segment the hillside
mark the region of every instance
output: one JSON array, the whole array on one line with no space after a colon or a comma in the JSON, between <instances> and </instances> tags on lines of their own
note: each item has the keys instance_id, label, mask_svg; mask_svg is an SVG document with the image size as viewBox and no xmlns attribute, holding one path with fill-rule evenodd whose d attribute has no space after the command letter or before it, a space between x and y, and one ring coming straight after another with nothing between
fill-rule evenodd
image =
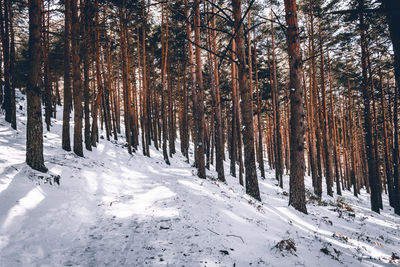
<instances>
[{"instance_id":1,"label":"hillside","mask_svg":"<svg viewBox=\"0 0 400 267\"><path fill-rule=\"evenodd\" d=\"M47 175L32 170L25 163L25 102L21 101L22 110L17 111L18 131L13 131L1 116L0 133L0 266L219 266L336 266L388 266L390 261L399 263L400 249L400 218L388 209L388 196L384 195L384 210L379 214L371 212L369 206L369 197L364 191L358 199L346 190L341 198L323 196L321 204L312 200L312 194L307 194L309 215L305 215L288 206L288 176L285 177L283 190L278 187L272 171L268 169L266 180L259 180L262 202L255 201L248 196L235 178L226 173L227 184L215 181L216 173L211 171L205 180L195 176L195 169L188 164L178 151L171 160L170 167L164 163L160 152L151 147L151 158L145 157L139 152L131 156L125 150L122 135L118 142L102 140L92 152L85 151L83 159L61 149L61 109L57 114L50 132L44 134L44 151L45 163L49 170ZM307 188L311 191L310 178L306 178Z\"/></svg>"}]
</instances>

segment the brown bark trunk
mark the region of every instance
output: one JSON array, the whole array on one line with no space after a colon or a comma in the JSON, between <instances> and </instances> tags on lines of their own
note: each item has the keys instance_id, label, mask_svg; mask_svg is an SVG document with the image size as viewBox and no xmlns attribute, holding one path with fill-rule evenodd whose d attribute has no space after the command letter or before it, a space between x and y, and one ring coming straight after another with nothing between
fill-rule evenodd
<instances>
[{"instance_id":1,"label":"brown bark trunk","mask_svg":"<svg viewBox=\"0 0 400 267\"><path fill-rule=\"evenodd\" d=\"M83 113L82 104L82 87L80 66L79 49L80 43L79 45L80 36L79 31L80 23L78 15L78 0L72 0L71 5L71 26L72 48L72 67L73 89L74 118L74 142L73 149L75 154L79 156L83 157L82 136L82 117Z\"/></svg>"},{"instance_id":2,"label":"brown bark trunk","mask_svg":"<svg viewBox=\"0 0 400 267\"><path fill-rule=\"evenodd\" d=\"M71 78L70 74L71 70L70 59L71 44L70 37L71 15L71 10L70 6L71 4L71 0L65 0L65 23L64 32L65 30L64 39L64 78L63 109L63 116L62 139L62 148L67 151L71 151L70 138L70 116L72 104L71 85Z\"/></svg>"},{"instance_id":3,"label":"brown bark trunk","mask_svg":"<svg viewBox=\"0 0 400 267\"><path fill-rule=\"evenodd\" d=\"M142 106L143 104L144 126L145 131L141 133L145 136L143 144L144 155L150 157L150 151L149 146L150 144L151 118L149 102L149 92L147 74L146 51L146 31L147 17L147 13L145 12L145 8L143 8L142 15L144 19L142 29L142 56L143 64L142 71L143 99ZM143 6L146 4L142 1ZM168 17L167 20L168 22Z\"/></svg>"},{"instance_id":4,"label":"brown bark trunk","mask_svg":"<svg viewBox=\"0 0 400 267\"><path fill-rule=\"evenodd\" d=\"M43 129L42 122L41 103L40 72L40 64L41 60L40 49L41 23L41 0L29 0L28 4L29 6L29 48L28 52L29 58L29 66L27 90L27 132L26 155L26 162L31 168L43 172L48 171L44 164L43 151Z\"/></svg>"},{"instance_id":5,"label":"brown bark trunk","mask_svg":"<svg viewBox=\"0 0 400 267\"><path fill-rule=\"evenodd\" d=\"M389 198L389 202L390 206L394 207L395 202L393 197L393 188L392 171L392 167L389 160L390 154L388 136L388 130L387 123L386 110L385 97L386 99L384 87L383 86L382 75L380 72L380 79L381 97L382 119L382 123L384 138L384 157L386 176L387 185Z\"/></svg>"},{"instance_id":6,"label":"brown bark trunk","mask_svg":"<svg viewBox=\"0 0 400 267\"><path fill-rule=\"evenodd\" d=\"M330 144L329 128L328 119L326 95L325 66L322 36L321 31L321 27L319 30L319 34L320 62L321 84L322 109L321 124L320 126L322 130L323 138L324 155L325 159L324 158L325 168L325 177L327 189L327 193L329 196L333 196L333 189L332 191L333 182L332 165L330 149L331 149Z\"/></svg>"},{"instance_id":7,"label":"brown bark trunk","mask_svg":"<svg viewBox=\"0 0 400 267\"><path fill-rule=\"evenodd\" d=\"M300 51L300 42L297 15L296 0L285 0L286 23L288 27L287 36L288 53L289 57L290 75L289 87L290 93L290 108L291 112L290 125L290 190L289 205L292 205L297 210L307 214L305 198L304 176L305 172L304 147L304 121L303 98L303 91L301 87L302 61Z\"/></svg>"},{"instance_id":8,"label":"brown bark trunk","mask_svg":"<svg viewBox=\"0 0 400 267\"><path fill-rule=\"evenodd\" d=\"M10 30L10 67L9 65L10 70L11 78L10 76L11 82L10 86L11 102L11 125L14 130L17 130L16 115L16 109L15 88L15 83L16 83L15 79L16 79L14 70L15 56L15 41L14 20L14 14L11 3L10 5L9 12L10 26L9 24Z\"/></svg>"},{"instance_id":9,"label":"brown bark trunk","mask_svg":"<svg viewBox=\"0 0 400 267\"><path fill-rule=\"evenodd\" d=\"M393 176L393 195L395 203L394 207L396 214L400 215L400 186L399 171L400 167L399 156L399 134L398 109L400 93L400 29L399 24L400 18L398 15L398 11L400 7L400 2L396 0L382 0L383 4L386 9L386 16L389 26L390 35L392 40L394 56L395 90L395 94L393 122L394 138L393 149L393 166L395 166Z\"/></svg>"},{"instance_id":10,"label":"brown bark trunk","mask_svg":"<svg viewBox=\"0 0 400 267\"><path fill-rule=\"evenodd\" d=\"M197 106L196 83L196 72L194 62L194 56L192 43L192 39L191 26L189 16L188 2L189 1L185 0L185 13L187 21L186 25L188 44L188 52L189 64L191 80L191 85L190 83L192 94L192 100L193 104L192 109L192 121L193 125L192 130L192 136L194 145L196 146L197 140L198 137L195 129L194 128L198 120ZM198 152L198 148L197 150L195 146L194 152L194 156L195 160L194 165L197 166Z\"/></svg>"},{"instance_id":11,"label":"brown bark trunk","mask_svg":"<svg viewBox=\"0 0 400 267\"><path fill-rule=\"evenodd\" d=\"M50 131L51 121L52 107L52 103L51 99L52 95L52 91L50 77L50 66L48 54L49 52L49 37L48 33L49 29L49 19L46 19L46 14L43 2L42 11L42 27L45 29L42 32L42 43L41 48L42 46L43 64L44 90L44 95L45 115L45 119L46 127L47 131ZM47 12L48 17L50 12Z\"/></svg>"},{"instance_id":12,"label":"brown bark trunk","mask_svg":"<svg viewBox=\"0 0 400 267\"><path fill-rule=\"evenodd\" d=\"M236 48L238 71L239 89L241 100L240 104L243 128L241 129L243 140L245 158L244 156L246 181L246 193L258 200L261 200L258 184L255 162L254 139L253 111L252 108L250 90L248 80L248 66L245 59L245 51L243 27L241 23L242 14L241 9L241 0L232 0L232 3L234 20L235 38L237 47Z\"/></svg>"},{"instance_id":13,"label":"brown bark trunk","mask_svg":"<svg viewBox=\"0 0 400 267\"><path fill-rule=\"evenodd\" d=\"M232 82L232 92L231 96L232 100L232 109L231 130L232 128L231 135L231 145L230 149L231 153L230 166L230 174L234 177L236 177L236 173L237 149L238 149L237 142L237 138L238 140L236 127L237 125L237 119L238 121L237 115L236 94L237 90L236 85L237 84L236 77L236 63L232 61L231 64L231 68L232 68L231 72L232 78L231 76ZM232 54L231 52L232 60L236 58L235 52L236 48L234 39L233 41L232 39ZM243 185L243 181L239 184Z\"/></svg>"},{"instance_id":14,"label":"brown bark trunk","mask_svg":"<svg viewBox=\"0 0 400 267\"><path fill-rule=\"evenodd\" d=\"M262 99L260 93L258 77L257 56L257 52L255 31L253 32L254 38L253 43L254 51L255 79L255 83L257 99L257 120L258 142L258 165L261 173L261 177L265 179L265 172L263 154L263 133L262 129L261 112ZM251 39L250 30L249 33L249 43L250 41L249 47L251 44ZM248 16L249 26L250 24L250 12ZM250 57L251 59L251 54L250 52ZM251 52L251 49L249 51Z\"/></svg>"},{"instance_id":15,"label":"brown bark trunk","mask_svg":"<svg viewBox=\"0 0 400 267\"><path fill-rule=\"evenodd\" d=\"M90 81L89 72L89 49L90 45L89 32L89 26L91 23L91 17L89 17L94 8L91 5L91 1L86 1L82 9L82 14L85 14L84 20L83 33L82 35L85 37L84 42L85 45L82 48L84 71L84 116L85 124L84 133L85 141L84 139L85 144L85 148L90 151L92 150L91 144L90 129L90 115L89 106L90 98L89 79Z\"/></svg>"},{"instance_id":16,"label":"brown bark trunk","mask_svg":"<svg viewBox=\"0 0 400 267\"><path fill-rule=\"evenodd\" d=\"M335 174L336 187L336 191L338 195L342 195L341 190L339 172L339 165L340 157L338 160L337 148L336 127L336 120L334 115L333 94L333 82L331 70L331 65L329 57L329 52L327 52L328 58L328 74L329 78L330 98L330 121L329 121L331 132L331 139L329 140L333 139L333 155Z\"/></svg>"},{"instance_id":17,"label":"brown bark trunk","mask_svg":"<svg viewBox=\"0 0 400 267\"><path fill-rule=\"evenodd\" d=\"M371 210L380 213L379 204L379 198L380 194L379 189L379 179L376 175L376 160L373 149L372 122L370 103L371 97L371 92L368 84L367 69L367 43L365 31L364 15L360 12L359 17L361 32L361 52L362 74L362 86L363 90L364 110L365 136L365 140L366 154L368 162L368 173L369 181L371 189ZM363 0L358 0L360 10L363 10Z\"/></svg>"},{"instance_id":18,"label":"brown bark trunk","mask_svg":"<svg viewBox=\"0 0 400 267\"><path fill-rule=\"evenodd\" d=\"M9 18L10 0L4 0L4 14L2 9L0 12L2 17L1 19L3 24L2 31L2 46L4 69L4 101L1 108L5 110L5 121L12 123L12 98L10 82L10 40L9 35L10 31Z\"/></svg>"},{"instance_id":19,"label":"brown bark trunk","mask_svg":"<svg viewBox=\"0 0 400 267\"><path fill-rule=\"evenodd\" d=\"M128 153L132 155L132 142L131 129L130 106L131 102L130 95L130 91L128 79L128 66L127 39L126 32L127 34L126 27L126 14L125 1L123 1L122 9L121 7L120 12L120 36L121 50L122 72L123 99L124 105L124 117L125 133L126 139L128 146ZM100 76L100 74L97 75Z\"/></svg>"},{"instance_id":20,"label":"brown bark trunk","mask_svg":"<svg viewBox=\"0 0 400 267\"><path fill-rule=\"evenodd\" d=\"M196 107L195 111L197 114L195 121L195 133L197 137L194 145L197 152L197 161L196 166L198 170L198 176L201 178L206 178L205 163L204 155L205 151L204 140L205 142L204 133L204 126L205 124L203 92L204 90L203 86L202 67L201 51L199 46L200 44L200 12L199 8L200 2L199 0L194 0L194 11L195 41L196 45L195 49L196 61L196 82L195 86L196 102L198 103L193 103Z\"/></svg>"},{"instance_id":21,"label":"brown bark trunk","mask_svg":"<svg viewBox=\"0 0 400 267\"><path fill-rule=\"evenodd\" d=\"M322 194L322 173L321 150L321 145L320 122L320 117L321 115L319 110L320 106L319 104L318 87L316 75L316 63L315 54L314 31L314 25L313 4L312 0L310 0L310 47L311 67L311 78L310 82L311 86L310 91L310 104L314 112L311 115L316 119L312 119L313 131L313 136L315 140L313 146L315 147L314 152L314 156L316 160L314 162L316 171L314 175L313 182L314 192L317 196L317 197L321 198Z\"/></svg>"},{"instance_id":22,"label":"brown bark trunk","mask_svg":"<svg viewBox=\"0 0 400 267\"><path fill-rule=\"evenodd\" d=\"M216 170L218 174L218 180L225 182L225 179L223 161L224 147L223 140L222 117L221 101L220 92L218 65L218 61L215 55L210 54L211 64L212 93L214 101L214 109L215 131L215 137L216 159ZM212 29L211 35L209 35L212 50L215 54L217 52L216 37L216 31ZM213 16L211 22L211 27L216 28L215 16ZM213 4L212 12L215 13L215 8ZM214 5L215 0L213 0Z\"/></svg>"},{"instance_id":23,"label":"brown bark trunk","mask_svg":"<svg viewBox=\"0 0 400 267\"><path fill-rule=\"evenodd\" d=\"M170 164L167 151L167 122L165 106L165 100L166 78L166 68L168 57L168 26L164 27L164 19L165 21L164 14L164 8L162 11L162 56L162 77L161 100L161 104L162 126L162 145L164 161L169 165Z\"/></svg>"},{"instance_id":24,"label":"brown bark trunk","mask_svg":"<svg viewBox=\"0 0 400 267\"><path fill-rule=\"evenodd\" d=\"M275 40L274 27L271 19L271 33L272 55L272 72L273 70L272 84L273 96L272 96L274 119L274 126L275 146L274 144L275 152L275 170L276 170L275 174L276 178L279 182L279 186L283 189L283 166L282 143L282 138L280 130L281 126L280 111L279 95L277 83L277 69L276 65L275 44ZM271 18L272 16L272 10L271 12Z\"/></svg>"}]
</instances>

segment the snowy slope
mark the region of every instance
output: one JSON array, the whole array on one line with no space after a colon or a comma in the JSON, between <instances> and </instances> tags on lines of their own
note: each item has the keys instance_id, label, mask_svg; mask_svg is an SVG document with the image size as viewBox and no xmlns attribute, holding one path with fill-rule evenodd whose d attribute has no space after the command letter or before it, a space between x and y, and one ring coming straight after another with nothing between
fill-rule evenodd
<instances>
[{"instance_id":1,"label":"snowy slope","mask_svg":"<svg viewBox=\"0 0 400 267\"><path fill-rule=\"evenodd\" d=\"M226 164L227 184L215 181L216 173L211 171L207 180L200 179L194 175L195 171L178 152L171 160L171 166L164 164L161 153L152 148L150 158L144 157L140 152L131 156L127 152L121 135L118 142L109 142L100 138L100 144L92 152L84 151L86 157L80 158L61 149L61 108L50 132L45 132L44 144L45 162L50 171L46 175L31 170L25 163L25 104L22 100L23 110L18 112L18 131L12 130L1 114L0 127L0 266L295 266L389 266L393 254L400 255L400 217L394 215L388 204L387 195L384 196L384 210L381 215L370 212L368 196L364 191L359 199L354 198L350 192L345 192L344 197L339 200L325 196L323 202L319 204L311 200L307 206L310 215L301 214L288 206L288 176L284 182L284 190L277 187L273 171L268 171L266 180L259 180L262 202L255 201L246 195L236 178L228 176ZM276 248L277 242L289 239L293 240L296 251ZM60 185L54 184L54 177L60 176ZM311 181L307 179L308 189Z\"/></svg>"}]
</instances>

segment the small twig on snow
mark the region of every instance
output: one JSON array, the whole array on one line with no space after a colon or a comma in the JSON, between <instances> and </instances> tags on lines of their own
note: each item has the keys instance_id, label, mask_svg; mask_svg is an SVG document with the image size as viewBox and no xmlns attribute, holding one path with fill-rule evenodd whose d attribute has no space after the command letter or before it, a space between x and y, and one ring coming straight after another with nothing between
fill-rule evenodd
<instances>
[{"instance_id":1,"label":"small twig on snow","mask_svg":"<svg viewBox=\"0 0 400 267\"><path fill-rule=\"evenodd\" d=\"M243 243L245 243L243 238L242 237L237 235L229 234L230 235L225 235L229 237L230 236L240 238Z\"/></svg>"}]
</instances>

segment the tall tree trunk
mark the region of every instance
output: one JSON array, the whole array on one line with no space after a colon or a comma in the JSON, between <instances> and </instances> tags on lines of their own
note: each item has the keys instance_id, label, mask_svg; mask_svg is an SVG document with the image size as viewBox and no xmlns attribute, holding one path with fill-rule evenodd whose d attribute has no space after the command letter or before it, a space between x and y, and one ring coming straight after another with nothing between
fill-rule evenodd
<instances>
[{"instance_id":1,"label":"tall tree trunk","mask_svg":"<svg viewBox=\"0 0 400 267\"><path fill-rule=\"evenodd\" d=\"M198 113L195 120L195 133L197 137L194 145L197 152L197 161L196 165L197 167L198 173L197 173L200 178L206 178L205 163L204 155L205 151L205 147L204 128L205 124L203 92L204 90L203 85L202 68L202 64L200 44L200 12L199 8L200 2L199 0L194 0L194 13L195 41L196 45L195 49L196 61L196 80L195 91L197 103L193 103L196 107L194 112Z\"/></svg>"},{"instance_id":2,"label":"tall tree trunk","mask_svg":"<svg viewBox=\"0 0 400 267\"><path fill-rule=\"evenodd\" d=\"M4 32L4 26L3 9L3 2L4 1L0 0L0 36L1 42L3 41L3 37L5 33ZM4 99L4 97L3 86L0 86L0 104L2 104ZM3 55L4 54L0 53L0 66L1 66L2 66L4 62L3 61ZM5 74L4 73L1 67L0 67L0 79L2 78L1 75L1 74Z\"/></svg>"},{"instance_id":3,"label":"tall tree trunk","mask_svg":"<svg viewBox=\"0 0 400 267\"><path fill-rule=\"evenodd\" d=\"M236 63L233 61L231 63L231 72L232 78L231 76L232 84L232 105L231 134L230 157L231 155L230 162L230 174L234 177L236 177L236 172L237 150L238 146L237 145L237 138L238 140L236 128L237 122L237 115L236 94L237 90L236 85L237 84L236 77ZM233 60L236 58L235 52L236 48L234 39L233 41L232 39L232 44L231 48L232 52L231 55ZM241 182L241 185L243 185L243 182Z\"/></svg>"},{"instance_id":4,"label":"tall tree trunk","mask_svg":"<svg viewBox=\"0 0 400 267\"><path fill-rule=\"evenodd\" d=\"M72 67L73 87L74 119L74 142L73 149L75 153L79 156L83 156L82 137L82 117L83 113L82 104L82 87L79 55L80 37L79 31L80 23L78 15L78 0L72 0L71 7L71 26L72 48Z\"/></svg>"},{"instance_id":5,"label":"tall tree trunk","mask_svg":"<svg viewBox=\"0 0 400 267\"><path fill-rule=\"evenodd\" d=\"M392 170L392 166L391 166L389 158L390 154L389 147L390 147L389 142L386 111L385 97L385 91L383 86L382 75L380 72L380 77L381 98L382 118L382 123L384 138L384 157L385 165L386 177L390 206L392 206L393 207L395 202L393 196L393 189Z\"/></svg>"},{"instance_id":6,"label":"tall tree trunk","mask_svg":"<svg viewBox=\"0 0 400 267\"><path fill-rule=\"evenodd\" d=\"M143 89L143 110L145 131L141 134L145 136L145 142L143 143L145 155L150 157L150 153L149 146L150 144L151 118L149 102L149 93L147 74L146 51L146 36L147 16L147 12L145 12L145 4L144 0L142 1L143 5L142 16L143 16L142 35L142 55L143 65L142 69Z\"/></svg>"},{"instance_id":7,"label":"tall tree trunk","mask_svg":"<svg viewBox=\"0 0 400 267\"><path fill-rule=\"evenodd\" d=\"M4 32L2 32L2 40L4 71L4 102L2 103L2 107L5 111L5 120L11 123L12 119L12 106L10 80L10 42L9 37L10 35L9 18L10 0L4 0L4 14L2 9L0 11L4 24Z\"/></svg>"},{"instance_id":8,"label":"tall tree trunk","mask_svg":"<svg viewBox=\"0 0 400 267\"><path fill-rule=\"evenodd\" d=\"M285 7L287 30L287 40L289 60L290 72L289 91L290 89L290 108L291 112L290 125L290 188L289 205L292 205L297 210L307 214L305 198L304 176L305 172L304 147L304 121L303 98L303 91L301 87L302 61L300 51L300 41L297 15L296 0L285 0Z\"/></svg>"},{"instance_id":9,"label":"tall tree trunk","mask_svg":"<svg viewBox=\"0 0 400 267\"><path fill-rule=\"evenodd\" d=\"M325 65L324 56L323 45L323 41L321 31L321 27L319 30L319 35L320 61L321 83L322 110L322 116L320 117L322 120L320 125L322 130L324 147L324 154L325 158L324 162L325 164L325 177L327 189L327 193L329 196L333 196L333 192L332 188L333 184L333 180L332 165L330 149L331 149L330 144L328 117L326 95Z\"/></svg>"},{"instance_id":10,"label":"tall tree trunk","mask_svg":"<svg viewBox=\"0 0 400 267\"><path fill-rule=\"evenodd\" d=\"M9 24L10 30L10 64L9 69L10 67L11 82L10 86L11 102L11 125L14 130L17 130L16 115L16 108L15 89L16 79L14 70L15 56L15 43L14 18L14 14L12 6L12 4L10 4L9 12L10 26Z\"/></svg>"},{"instance_id":11,"label":"tall tree trunk","mask_svg":"<svg viewBox=\"0 0 400 267\"><path fill-rule=\"evenodd\" d=\"M242 17L241 6L241 0L232 0L234 23L236 46L236 52L238 60L238 72L239 88L241 100L240 104L243 128L242 129L242 133L245 157L244 156L246 183L246 193L258 200L261 200L258 184L255 162L254 139L253 111L252 109L250 91L248 79L248 65L246 65L243 26L241 22Z\"/></svg>"},{"instance_id":12,"label":"tall tree trunk","mask_svg":"<svg viewBox=\"0 0 400 267\"><path fill-rule=\"evenodd\" d=\"M63 109L63 116L62 139L62 148L67 151L71 151L70 138L70 116L72 105L71 82L71 49L71 40L70 36L71 32L71 0L65 0L65 24L64 31L65 31L64 38L64 89L63 100L64 104Z\"/></svg>"},{"instance_id":13,"label":"tall tree trunk","mask_svg":"<svg viewBox=\"0 0 400 267\"><path fill-rule=\"evenodd\" d=\"M394 117L393 115L394 123L394 133L393 131L394 137L393 150L392 155L393 153L393 164L394 168L393 179L393 197L395 202L394 206L396 214L400 215L400 189L399 168L400 168L399 163L399 129L398 114L399 110L398 106L399 104L400 90L400 82L398 79L397 84L395 90L395 96L394 94L395 99L394 104Z\"/></svg>"},{"instance_id":14,"label":"tall tree trunk","mask_svg":"<svg viewBox=\"0 0 400 267\"><path fill-rule=\"evenodd\" d=\"M329 52L327 52L328 60L328 74L329 78L330 98L330 119L331 139L333 139L333 148L332 146L333 151L334 163L335 175L336 187L336 191L338 195L342 195L341 190L339 172L339 166L340 156L338 160L337 149L336 127L336 120L334 115L333 94L333 82L331 70L331 65L329 57Z\"/></svg>"},{"instance_id":15,"label":"tall tree trunk","mask_svg":"<svg viewBox=\"0 0 400 267\"><path fill-rule=\"evenodd\" d=\"M350 180L350 184L354 185L353 186L353 193L357 198L358 194L359 188L356 181L357 180L356 173L356 162L354 142L353 117L353 105L351 89L350 82L349 78L347 78L348 88L348 120L347 129L351 130L347 132L348 136L348 146L350 147L351 161Z\"/></svg>"},{"instance_id":16,"label":"tall tree trunk","mask_svg":"<svg viewBox=\"0 0 400 267\"><path fill-rule=\"evenodd\" d=\"M49 29L49 20L46 20L46 14L45 9L43 3L42 12L42 27L45 29L42 32L42 45L43 65L44 87L44 95L45 115L45 119L46 127L47 131L50 131L51 122L52 106L52 100L51 102L52 95L52 91L50 77L50 64L48 55L49 51L49 39L48 41L49 35L48 33ZM47 14L49 17L49 10Z\"/></svg>"},{"instance_id":17,"label":"tall tree trunk","mask_svg":"<svg viewBox=\"0 0 400 267\"><path fill-rule=\"evenodd\" d=\"M367 65L367 43L365 29L364 15L360 12L359 17L361 32L361 52L362 74L362 83L363 93L364 107L365 141L366 153L368 161L368 173L369 181L371 189L371 210L380 213L379 204L379 198L380 194L379 189L379 179L376 175L376 160L373 149L372 122L370 103L371 97L371 93L370 88L368 84ZM362 12L364 8L363 4L363 0L358 0L359 8Z\"/></svg>"},{"instance_id":18,"label":"tall tree trunk","mask_svg":"<svg viewBox=\"0 0 400 267\"><path fill-rule=\"evenodd\" d=\"M167 62L167 70L168 84L167 88L168 94L168 101L167 99L168 105L168 134L169 148L169 152L170 158L176 152L175 149L175 133L174 120L175 122L174 114L174 110L173 89L173 78L171 74L171 64L169 60Z\"/></svg>"},{"instance_id":19,"label":"tall tree trunk","mask_svg":"<svg viewBox=\"0 0 400 267\"><path fill-rule=\"evenodd\" d=\"M399 154L399 139L398 132L399 134L398 109L400 93L400 29L399 25L400 21L400 16L398 15L398 11L400 8L400 1L394 0L381 0L385 8L386 17L388 22L389 26L390 35L392 40L394 55L395 88L394 115L394 126L393 124L394 132L393 157L394 174L393 172L393 194L395 202L394 208L396 214L400 215L400 186L399 171L400 167Z\"/></svg>"},{"instance_id":20,"label":"tall tree trunk","mask_svg":"<svg viewBox=\"0 0 400 267\"><path fill-rule=\"evenodd\" d=\"M182 135L184 142L184 155L187 159L187 162L189 162L189 118L188 111L189 113L188 107L189 103L188 102L189 95L188 97L188 86L186 77L186 73L185 73L183 73L183 86L184 90L183 111L183 137ZM184 72L186 71L186 60L183 68Z\"/></svg>"},{"instance_id":21,"label":"tall tree trunk","mask_svg":"<svg viewBox=\"0 0 400 267\"><path fill-rule=\"evenodd\" d=\"M84 14L83 23L84 23L83 28L84 43L85 44L82 48L83 59L84 71L84 116L85 124L84 133L85 141L84 139L85 144L85 148L90 151L92 150L91 142L90 129L90 115L89 106L90 98L89 79L90 81L89 72L89 53L90 41L89 36L90 38L89 26L91 23L91 18L93 10L93 6L91 4L91 0L87 0L82 8L82 14Z\"/></svg>"},{"instance_id":22,"label":"tall tree trunk","mask_svg":"<svg viewBox=\"0 0 400 267\"><path fill-rule=\"evenodd\" d=\"M283 166L282 143L282 138L280 130L281 125L280 118L280 112L279 95L277 83L277 70L276 65L275 44L275 40L274 27L271 19L271 33L272 55L272 63L273 77L272 81L273 81L272 85L273 95L272 97L274 117L274 126L275 146L274 144L275 152L275 162L276 178L279 182L280 187L283 188ZM271 11L271 18L272 16L272 9Z\"/></svg>"},{"instance_id":23,"label":"tall tree trunk","mask_svg":"<svg viewBox=\"0 0 400 267\"><path fill-rule=\"evenodd\" d=\"M188 53L189 65L191 81L190 87L191 85L192 99L193 104L192 109L192 118L193 124L196 124L198 119L197 114L198 116L197 110L197 106L196 83L196 72L194 62L194 56L192 42L191 24L190 22L188 4L188 0L185 0L185 11L186 21L187 19L186 27L188 43ZM195 160L194 164L197 165L198 151L195 146L194 152L194 156ZM194 133L193 136L193 143L195 144L197 143L197 139L198 137L196 133Z\"/></svg>"},{"instance_id":24,"label":"tall tree trunk","mask_svg":"<svg viewBox=\"0 0 400 267\"><path fill-rule=\"evenodd\" d=\"M41 61L40 48L41 24L41 0L29 0L29 48L28 52L29 58L29 66L27 90L27 132L26 155L26 163L33 169L43 172L47 172L47 169L44 164L43 151L43 129L42 122L41 103L40 72L40 65Z\"/></svg>"},{"instance_id":25,"label":"tall tree trunk","mask_svg":"<svg viewBox=\"0 0 400 267\"><path fill-rule=\"evenodd\" d=\"M125 0L124 0L122 6L120 10L120 34L121 50L122 72L123 97L124 107L124 115L125 133L126 139L128 146L128 153L132 155L132 142L131 129L130 106L131 101L130 96L130 92L128 78L128 58L127 47L126 24L126 19Z\"/></svg>"},{"instance_id":26,"label":"tall tree trunk","mask_svg":"<svg viewBox=\"0 0 400 267\"><path fill-rule=\"evenodd\" d=\"M94 58L95 64L96 82L97 94L94 94L95 98L92 107L92 120L91 141L91 145L95 147L98 140L98 116L99 108L101 103L103 88L101 75L100 62L100 50L99 45L100 47L99 28L99 16L98 12L99 7L98 0L96 0L95 5L95 24L96 26L94 34ZM122 51L122 44L121 49Z\"/></svg>"},{"instance_id":27,"label":"tall tree trunk","mask_svg":"<svg viewBox=\"0 0 400 267\"><path fill-rule=\"evenodd\" d=\"M257 128L258 134L258 162L261 175L262 178L265 178L264 157L263 159L263 133L262 129L261 112L262 99L260 93L259 83L258 79L257 54L256 40L255 31L253 31L254 38L253 43L254 51L255 79L255 83L257 99L257 124L258 130ZM250 41L249 47L251 44L251 39L250 30L249 33L249 43ZM248 16L249 26L250 24L250 12ZM250 53L250 57L251 59L251 55ZM251 48L250 51L251 53Z\"/></svg>"},{"instance_id":28,"label":"tall tree trunk","mask_svg":"<svg viewBox=\"0 0 400 267\"><path fill-rule=\"evenodd\" d=\"M211 75L213 83L212 86L212 93L215 100L214 105L215 135L216 159L216 170L218 174L218 180L225 182L225 179L223 161L224 147L223 140L222 117L221 101L220 92L220 84L218 66L218 58L214 55L210 55L211 59L211 65L212 73ZM210 42L212 47L212 50L215 54L217 51L216 36L216 31L212 30L210 38ZM216 28L215 16L213 16L211 20L211 27ZM215 0L213 0L212 12L215 13L215 8L214 6Z\"/></svg>"},{"instance_id":29,"label":"tall tree trunk","mask_svg":"<svg viewBox=\"0 0 400 267\"><path fill-rule=\"evenodd\" d=\"M158 107L158 95L156 91L155 84L157 77L158 76L154 75L155 72L155 68L154 64L156 59L154 57L154 45L151 46L150 66L150 73L153 74L151 78L151 83L150 87L151 89L150 96L151 94L151 99L150 103L152 111L153 116L152 119L152 124L150 124L152 128L152 139L154 143L154 147L159 151L158 132L159 110Z\"/></svg>"},{"instance_id":30,"label":"tall tree trunk","mask_svg":"<svg viewBox=\"0 0 400 267\"><path fill-rule=\"evenodd\" d=\"M313 2L314 1L310 0L309 5L310 3L310 42L311 71L310 88L310 101L311 109L314 112L310 114L316 119L312 119L314 141L313 145L315 149L314 148L314 153L316 168L314 167L315 171L313 177L313 182L314 192L320 199L322 195L322 172L321 151L321 147L320 118L321 116L319 108L320 108L318 91L318 87L316 75L317 72L316 69L315 44L314 39L314 23L313 6Z\"/></svg>"},{"instance_id":31,"label":"tall tree trunk","mask_svg":"<svg viewBox=\"0 0 400 267\"><path fill-rule=\"evenodd\" d=\"M167 151L167 120L165 106L165 102L166 78L166 71L168 56L168 25L165 26L164 8L163 6L162 13L162 52L161 57L162 55L162 77L161 98L161 102L162 124L162 145L164 161L166 162L166 164L170 165L170 163Z\"/></svg>"}]
</instances>

